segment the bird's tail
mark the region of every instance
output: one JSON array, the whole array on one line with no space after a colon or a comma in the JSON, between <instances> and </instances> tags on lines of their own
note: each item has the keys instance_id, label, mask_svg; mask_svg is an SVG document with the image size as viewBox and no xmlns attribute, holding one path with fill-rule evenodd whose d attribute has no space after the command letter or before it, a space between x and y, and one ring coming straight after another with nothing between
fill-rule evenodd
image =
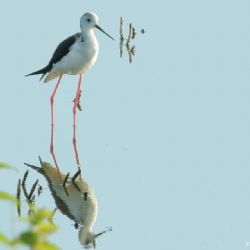
<instances>
[{"instance_id":1,"label":"bird's tail","mask_svg":"<svg viewBox=\"0 0 250 250\"><path fill-rule=\"evenodd\" d=\"M27 76L42 74L42 77L39 79L42 80L45 75L49 70L49 67L47 66L37 71L30 73L24 76L28 77Z\"/></svg>"}]
</instances>

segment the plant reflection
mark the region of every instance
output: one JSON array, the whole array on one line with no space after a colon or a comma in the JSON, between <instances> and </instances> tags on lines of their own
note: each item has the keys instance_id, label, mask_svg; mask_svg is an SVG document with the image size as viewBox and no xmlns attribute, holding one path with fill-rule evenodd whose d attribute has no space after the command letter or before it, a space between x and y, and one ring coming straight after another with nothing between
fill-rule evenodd
<instances>
[{"instance_id":1,"label":"plant reflection","mask_svg":"<svg viewBox=\"0 0 250 250\"><path fill-rule=\"evenodd\" d=\"M131 45L132 40L133 40L136 38L137 32L135 28L131 22L129 25L128 36L129 37L125 38L123 25L124 27L124 21L122 17L120 17L120 27L119 31L120 35L120 48L119 46L120 51L120 55L121 59L123 57L123 53L124 47L125 45L129 58L129 62L132 63L133 61L133 57L134 57L136 53L136 49L135 45ZM141 34L145 34L145 30L143 29L141 29ZM125 40L127 42L124 44Z\"/></svg>"},{"instance_id":2,"label":"plant reflection","mask_svg":"<svg viewBox=\"0 0 250 250\"><path fill-rule=\"evenodd\" d=\"M30 164L25 163L25 165L35 170L39 173L44 176L46 180L57 207L61 212L69 218L74 221L75 227L77 229L79 229L79 243L86 248L96 247L96 238L107 232L112 230L112 228L108 228L108 229L97 234L93 233L92 229L96 221L98 209L97 201L96 196L94 191L86 181L82 178L77 178L80 174L80 170L71 178L69 173L65 175L61 172L58 175L58 170L49 163L44 162L40 159L41 168ZM61 175L63 182L61 180L60 175Z\"/></svg>"}]
</instances>

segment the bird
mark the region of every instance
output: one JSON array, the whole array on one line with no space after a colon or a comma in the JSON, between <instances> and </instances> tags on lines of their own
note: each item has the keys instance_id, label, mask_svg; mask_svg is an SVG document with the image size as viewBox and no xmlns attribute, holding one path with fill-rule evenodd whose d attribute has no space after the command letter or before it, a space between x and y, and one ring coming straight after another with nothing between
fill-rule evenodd
<instances>
[{"instance_id":1,"label":"bird","mask_svg":"<svg viewBox=\"0 0 250 250\"><path fill-rule=\"evenodd\" d=\"M57 172L57 170L54 166L47 162L43 162L39 156L41 166L39 167L26 163L24 164L45 177L52 195L54 199L56 205L59 210L70 219L77 225L76 229L80 229L78 235L80 244L86 248L90 248L91 247L96 248L96 239L100 236L107 232L112 231L111 227L101 232L96 234L92 231L97 218L98 212L98 207L97 198L93 188L88 184L84 178L76 180L77 175L79 175L79 171L70 179L69 174L65 175L61 173L63 180L63 186Z\"/></svg>"},{"instance_id":2,"label":"bird","mask_svg":"<svg viewBox=\"0 0 250 250\"><path fill-rule=\"evenodd\" d=\"M76 161L79 171L81 168L77 149L76 136L76 110L79 105L79 101L81 90L82 77L86 72L92 68L96 61L99 53L99 45L94 33L95 28L99 30L113 40L115 39L104 31L98 24L99 19L96 13L88 12L81 16L80 21L80 32L70 36L60 43L55 50L48 64L41 69L26 75L27 76L37 75L42 74L40 80L44 80L44 84L54 79L58 78L56 85L50 97L51 115L51 134L50 151L57 169L59 173L60 173L57 161L55 156L54 149L54 99L63 75L65 74L72 75L79 75L79 78L73 108L73 144Z\"/></svg>"}]
</instances>

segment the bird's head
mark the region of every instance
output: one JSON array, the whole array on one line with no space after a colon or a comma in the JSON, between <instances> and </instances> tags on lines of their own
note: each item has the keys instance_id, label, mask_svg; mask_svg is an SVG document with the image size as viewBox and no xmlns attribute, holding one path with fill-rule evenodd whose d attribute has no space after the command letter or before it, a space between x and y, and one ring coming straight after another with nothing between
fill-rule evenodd
<instances>
[{"instance_id":1,"label":"bird's head","mask_svg":"<svg viewBox=\"0 0 250 250\"><path fill-rule=\"evenodd\" d=\"M96 28L102 32L113 40L115 39L112 37L103 30L98 24L99 19L97 15L96 14L91 12L87 12L81 17L80 22L80 27L82 32L86 31L87 30Z\"/></svg>"},{"instance_id":2,"label":"bird's head","mask_svg":"<svg viewBox=\"0 0 250 250\"><path fill-rule=\"evenodd\" d=\"M112 231L112 228L108 228L108 229L101 232L97 234L95 234L92 232L83 227L81 227L79 233L79 240L82 246L87 249L93 247L95 250L96 246L96 238L109 231Z\"/></svg>"},{"instance_id":3,"label":"bird's head","mask_svg":"<svg viewBox=\"0 0 250 250\"><path fill-rule=\"evenodd\" d=\"M81 16L80 23L81 30L82 29L86 29L95 28L95 25L98 25L99 18L98 17L95 13L89 12L88 12Z\"/></svg>"}]
</instances>

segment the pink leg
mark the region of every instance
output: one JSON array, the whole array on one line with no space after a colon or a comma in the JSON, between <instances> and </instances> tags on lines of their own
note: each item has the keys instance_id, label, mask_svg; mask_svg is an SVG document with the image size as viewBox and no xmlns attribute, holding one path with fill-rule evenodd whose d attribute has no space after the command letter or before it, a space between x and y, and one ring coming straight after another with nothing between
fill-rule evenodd
<instances>
[{"instance_id":1,"label":"pink leg","mask_svg":"<svg viewBox=\"0 0 250 250\"><path fill-rule=\"evenodd\" d=\"M57 162L54 152L54 98L62 77L62 74L61 74L53 91L51 97L50 95L51 112L51 137L50 152L52 156L57 169L61 180L63 180L62 179L59 168Z\"/></svg>"},{"instance_id":2,"label":"pink leg","mask_svg":"<svg viewBox=\"0 0 250 250\"><path fill-rule=\"evenodd\" d=\"M78 170L82 171L81 170L80 163L77 149L76 136L76 111L79 100L80 93L80 89L82 80L82 75L80 75L79 78L77 90L75 100L74 98L73 115L73 143L75 155L76 161L78 166Z\"/></svg>"}]
</instances>

